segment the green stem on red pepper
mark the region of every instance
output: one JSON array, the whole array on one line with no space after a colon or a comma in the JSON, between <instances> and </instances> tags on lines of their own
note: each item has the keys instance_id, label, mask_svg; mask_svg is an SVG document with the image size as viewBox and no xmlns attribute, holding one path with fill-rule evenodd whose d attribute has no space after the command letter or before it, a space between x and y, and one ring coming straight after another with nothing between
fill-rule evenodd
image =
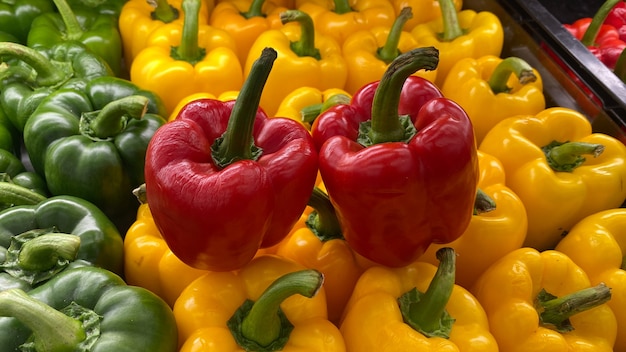
<instances>
[{"instance_id":1,"label":"green stem on red pepper","mask_svg":"<svg viewBox=\"0 0 626 352\"><path fill-rule=\"evenodd\" d=\"M265 2L265 0L253 0L250 5L250 6L247 11L241 13L241 14L244 18L249 19L255 17L265 17L265 15L262 10L263 10L263 6Z\"/></svg>"},{"instance_id":2,"label":"green stem on red pepper","mask_svg":"<svg viewBox=\"0 0 626 352\"><path fill-rule=\"evenodd\" d=\"M98 139L107 139L119 133L125 128L128 118L141 119L148 109L149 98L139 95L132 95L116 100L114 100L104 106L101 110L97 111L83 113L80 119L80 123L79 127L82 134Z\"/></svg>"},{"instance_id":3,"label":"green stem on red pepper","mask_svg":"<svg viewBox=\"0 0 626 352\"><path fill-rule=\"evenodd\" d=\"M528 83L535 82L537 79L532 67L523 59L516 57L509 57L504 59L497 65L488 81L489 86L494 94L510 92L511 88L507 84L511 74L515 74L521 85Z\"/></svg>"},{"instance_id":4,"label":"green stem on red pepper","mask_svg":"<svg viewBox=\"0 0 626 352\"><path fill-rule=\"evenodd\" d=\"M595 14L592 19L586 31L581 39L581 43L588 47L590 46L594 46L596 39L601 27L612 8L619 2L624 0L607 0L601 6Z\"/></svg>"},{"instance_id":5,"label":"green stem on red pepper","mask_svg":"<svg viewBox=\"0 0 626 352\"><path fill-rule=\"evenodd\" d=\"M2 42L0 45L0 57L7 56L17 59L27 64L36 71L36 81L39 86L53 86L61 84L69 78L64 71L59 69L53 65L53 63L41 53L27 46L16 43L6 42Z\"/></svg>"},{"instance_id":6,"label":"green stem on red pepper","mask_svg":"<svg viewBox=\"0 0 626 352\"><path fill-rule=\"evenodd\" d=\"M64 23L65 29L66 40L78 40L84 35L84 31L79 22L76 16L69 5L66 0L53 0L54 3Z\"/></svg>"},{"instance_id":7,"label":"green stem on red pepper","mask_svg":"<svg viewBox=\"0 0 626 352\"><path fill-rule=\"evenodd\" d=\"M212 158L216 166L223 168L232 163L238 160L256 160L262 152L254 143L252 133L255 119L258 109L263 89L277 56L277 52L273 48L267 47L262 52L260 56L253 64L250 72L242 87L234 104L231 112L226 131L220 138L216 139L212 147Z\"/></svg>"},{"instance_id":8,"label":"green stem on red pepper","mask_svg":"<svg viewBox=\"0 0 626 352\"><path fill-rule=\"evenodd\" d=\"M473 215L478 215L492 211L496 209L496 204L494 200L485 193L482 189L478 188L476 197L474 205L474 210Z\"/></svg>"},{"instance_id":9,"label":"green stem on red pepper","mask_svg":"<svg viewBox=\"0 0 626 352\"><path fill-rule=\"evenodd\" d=\"M274 351L281 350L288 340L293 327L280 308L280 304L286 299L296 294L309 298L314 297L322 286L324 279L323 274L316 270L310 269L288 273L278 278L268 287L256 301L248 300L242 304L227 323L230 330L238 344L247 351Z\"/></svg>"},{"instance_id":10,"label":"green stem on red pepper","mask_svg":"<svg viewBox=\"0 0 626 352\"><path fill-rule=\"evenodd\" d=\"M46 197L34 191L22 186L13 183L7 182L0 182L0 205L7 205L11 207L19 205L35 205L47 199ZM0 209L4 209L1 206Z\"/></svg>"},{"instance_id":11,"label":"green stem on red pepper","mask_svg":"<svg viewBox=\"0 0 626 352\"><path fill-rule=\"evenodd\" d=\"M184 0L181 5L184 13L184 19L180 45L177 47L172 47L171 55L175 60L186 61L193 65L203 59L206 54L206 49L199 47L199 16L201 4L201 0Z\"/></svg>"},{"instance_id":12,"label":"green stem on red pepper","mask_svg":"<svg viewBox=\"0 0 626 352\"><path fill-rule=\"evenodd\" d=\"M391 27L386 40L385 45L377 50L377 57L379 59L387 64L391 63L400 53L398 47L398 46L403 29L407 21L411 19L413 16L411 7L404 7L401 11Z\"/></svg>"},{"instance_id":13,"label":"green stem on red pepper","mask_svg":"<svg viewBox=\"0 0 626 352\"><path fill-rule=\"evenodd\" d=\"M417 132L408 116L399 117L398 110L402 88L407 78L420 69L431 70L436 69L438 62L438 50L433 47L420 47L399 55L389 66L381 79L374 95L371 114L371 128L365 128L359 131L359 142L364 145L370 145L389 142L409 141Z\"/></svg>"},{"instance_id":14,"label":"green stem on red pepper","mask_svg":"<svg viewBox=\"0 0 626 352\"><path fill-rule=\"evenodd\" d=\"M439 337L448 338L451 330L454 319L450 317L445 308L451 296L455 281L456 254L453 248L445 247L438 250L436 253L437 258L440 262L438 268L425 293L421 293L415 288L402 295L399 299L400 308L404 321L414 329L429 337Z\"/></svg>"},{"instance_id":15,"label":"green stem on red pepper","mask_svg":"<svg viewBox=\"0 0 626 352\"><path fill-rule=\"evenodd\" d=\"M179 14L178 10L169 4L167 0L147 0L150 4L150 5L154 7L154 10L151 14L152 19L160 21L165 23L169 23L179 18Z\"/></svg>"},{"instance_id":16,"label":"green stem on red pepper","mask_svg":"<svg viewBox=\"0 0 626 352\"><path fill-rule=\"evenodd\" d=\"M563 143L554 141L542 148L546 157L548 163L552 169L558 172L570 172L582 164L586 159L582 156L586 154L591 154L595 157L599 156L604 150L604 146L600 144L587 143L583 142L567 142Z\"/></svg>"},{"instance_id":17,"label":"green stem on red pepper","mask_svg":"<svg viewBox=\"0 0 626 352\"><path fill-rule=\"evenodd\" d=\"M464 35L465 31L461 28L458 17L458 13L453 0L438 0L441 11L442 16L443 28L443 32L441 36L442 41L448 42L453 40L458 37Z\"/></svg>"},{"instance_id":18,"label":"green stem on red pepper","mask_svg":"<svg viewBox=\"0 0 626 352\"><path fill-rule=\"evenodd\" d=\"M314 24L309 14L299 10L286 10L280 14L280 19L283 24L291 22L298 22L301 29L300 39L291 43L291 50L299 56L303 57L307 56L316 58L318 60L322 59L319 50L315 46L315 37Z\"/></svg>"},{"instance_id":19,"label":"green stem on red pepper","mask_svg":"<svg viewBox=\"0 0 626 352\"><path fill-rule=\"evenodd\" d=\"M538 294L536 303L539 314L541 324L555 329L560 332L567 332L573 330L569 318L576 314L598 306L607 302L611 299L611 290L603 282L596 286L580 290L558 298L543 290Z\"/></svg>"},{"instance_id":20,"label":"green stem on red pepper","mask_svg":"<svg viewBox=\"0 0 626 352\"><path fill-rule=\"evenodd\" d=\"M343 239L341 227L334 208L327 194L318 187L314 187L313 191L309 200L308 205L314 209L307 218L306 223L307 227L323 242L333 239Z\"/></svg>"},{"instance_id":21,"label":"green stem on red pepper","mask_svg":"<svg viewBox=\"0 0 626 352\"><path fill-rule=\"evenodd\" d=\"M59 259L70 261L75 259L81 244L80 237L74 235L54 232L50 232L36 237L29 240L22 245L18 257L18 264L22 269L32 271L46 270L56 265Z\"/></svg>"},{"instance_id":22,"label":"green stem on red pepper","mask_svg":"<svg viewBox=\"0 0 626 352\"><path fill-rule=\"evenodd\" d=\"M351 99L349 95L343 94L336 94L331 96L325 101L321 103L312 105L306 106L300 110L301 120L308 123L313 123L316 118L323 112L329 109L330 107L341 104L349 104Z\"/></svg>"}]
</instances>

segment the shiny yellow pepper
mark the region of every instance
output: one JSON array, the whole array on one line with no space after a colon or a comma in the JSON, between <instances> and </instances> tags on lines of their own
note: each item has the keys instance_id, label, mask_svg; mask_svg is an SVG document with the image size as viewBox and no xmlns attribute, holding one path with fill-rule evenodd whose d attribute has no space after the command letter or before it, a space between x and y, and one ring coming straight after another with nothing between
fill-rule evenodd
<instances>
[{"instance_id":1,"label":"shiny yellow pepper","mask_svg":"<svg viewBox=\"0 0 626 352\"><path fill-rule=\"evenodd\" d=\"M612 352L617 330L615 315L606 303L611 297L610 288L600 285L592 287L586 273L567 256L561 252L550 250L541 252L529 247L524 247L507 254L483 273L472 290L487 313L490 329L502 352L554 351L571 352L593 351L598 352Z\"/></svg>"},{"instance_id":2,"label":"shiny yellow pepper","mask_svg":"<svg viewBox=\"0 0 626 352\"><path fill-rule=\"evenodd\" d=\"M244 79L249 75L252 65L256 59L267 46L276 49L277 57L263 89L260 105L269 116L275 116L281 101L294 89L305 86L316 88L322 90L333 88L343 89L347 76L347 67L339 46L336 41L331 38L315 32L310 16L300 10L289 10L281 13L281 21L285 24L281 29L271 30L262 33L253 44L244 67Z\"/></svg>"},{"instance_id":3,"label":"shiny yellow pepper","mask_svg":"<svg viewBox=\"0 0 626 352\"><path fill-rule=\"evenodd\" d=\"M345 351L344 341L337 327L328 321L325 292L322 285L323 277L318 271L306 268L294 262L275 255L263 255L255 258L246 266L235 272L208 272L190 284L181 294L174 306L174 314L178 325L180 352L190 352L263 351L271 349L257 347L276 344L280 337L285 346L276 346L275 350L285 351L340 352ZM229 327L229 322L234 316L236 329L245 341L252 342L253 346L245 345L236 340ZM234 314L251 303L255 303L250 311L244 309L240 315ZM291 331L284 328L285 322L281 315L294 327Z\"/></svg>"},{"instance_id":4,"label":"shiny yellow pepper","mask_svg":"<svg viewBox=\"0 0 626 352\"><path fill-rule=\"evenodd\" d=\"M345 39L342 49L348 66L348 75L345 90L352 94L365 85L372 82L380 80L391 62L401 53L407 52L420 46L411 33L403 29L406 21L412 17L412 12L410 8L403 8L391 27L379 26L354 32ZM429 70L419 70L413 75L422 77L434 83L437 76L437 69Z\"/></svg>"},{"instance_id":5,"label":"shiny yellow pepper","mask_svg":"<svg viewBox=\"0 0 626 352\"><path fill-rule=\"evenodd\" d=\"M621 141L602 133L593 133L589 120L578 111L563 107L547 108L534 116L523 115L504 119L493 127L480 144L479 149L498 158L503 164L506 176L506 185L518 195L524 204L528 218L528 231L524 245L541 250L554 248L565 233L582 218L599 211L619 207L626 198L626 147Z\"/></svg>"},{"instance_id":6,"label":"shiny yellow pepper","mask_svg":"<svg viewBox=\"0 0 626 352\"><path fill-rule=\"evenodd\" d=\"M139 53L133 62L130 69L130 80L140 87L154 92L161 97L169 115L181 99L196 92L206 92L217 95L230 90L239 90L243 82L242 66L235 52L236 44L230 35L224 31L208 25L198 25L199 0L185 0L182 5L186 15L184 22L171 23L163 26L153 31L148 40L148 46Z\"/></svg>"},{"instance_id":7,"label":"shiny yellow pepper","mask_svg":"<svg viewBox=\"0 0 626 352\"><path fill-rule=\"evenodd\" d=\"M344 337L348 351L360 352L403 351L498 351L498 347L489 330L486 314L480 304L466 289L454 284L455 252L450 247L439 250L438 257L441 262L438 268L429 263L417 262L402 268L390 268L379 266L374 266L366 270L359 279L346 308L340 329Z\"/></svg>"},{"instance_id":8,"label":"shiny yellow pepper","mask_svg":"<svg viewBox=\"0 0 626 352\"><path fill-rule=\"evenodd\" d=\"M433 46L439 49L439 60L436 84L441 88L450 70L455 63L466 57L478 58L487 55L500 56L503 47L504 35L503 27L497 15L488 11L477 12L469 9L457 12L452 0L439 0L442 13L442 17L432 21L415 26L411 31L415 39L423 46Z\"/></svg>"},{"instance_id":9,"label":"shiny yellow pepper","mask_svg":"<svg viewBox=\"0 0 626 352\"><path fill-rule=\"evenodd\" d=\"M439 4L439 0L392 0L396 13L400 13L403 8L407 7L411 7L415 15L406 23L405 29L409 31L417 25L435 20L441 17L441 9ZM463 0L454 0L454 4L456 11L461 11L463 4Z\"/></svg>"},{"instance_id":10,"label":"shiny yellow pepper","mask_svg":"<svg viewBox=\"0 0 626 352\"><path fill-rule=\"evenodd\" d=\"M456 240L447 244L431 244L419 260L437 265L436 251L445 246L453 248L457 254L456 283L467 289L471 288L474 283L485 270L499 259L515 249L521 248L525 240L527 229L527 218L525 209L521 200L505 183L505 173L501 162L491 155L478 151L479 174L478 189L492 201L485 203L477 202L474 214L466 231ZM477 200L484 200L484 197L477 197Z\"/></svg>"},{"instance_id":11,"label":"shiny yellow pepper","mask_svg":"<svg viewBox=\"0 0 626 352\"><path fill-rule=\"evenodd\" d=\"M614 351L626 351L626 266L624 261L626 250L626 208L615 208L592 214L578 222L560 242L555 249L565 254L586 272L592 284L606 283L612 290L612 297L608 304L616 315L618 329L617 338L614 347Z\"/></svg>"},{"instance_id":12,"label":"shiny yellow pepper","mask_svg":"<svg viewBox=\"0 0 626 352\"><path fill-rule=\"evenodd\" d=\"M457 62L450 70L441 89L444 96L457 102L467 113L473 124L477 143L480 143L489 130L498 122L508 117L519 115L535 115L546 108L546 104L543 89L543 84L540 74L525 61L517 57L502 58L492 55L488 55L478 58L464 58Z\"/></svg>"},{"instance_id":13,"label":"shiny yellow pepper","mask_svg":"<svg viewBox=\"0 0 626 352\"><path fill-rule=\"evenodd\" d=\"M303 86L295 89L288 94L281 102L275 114L276 117L286 117L301 123L310 130L311 125L315 118L323 111L329 107L338 103L348 103L351 98L350 94L344 90L339 88L331 88L323 90L313 87Z\"/></svg>"}]
</instances>

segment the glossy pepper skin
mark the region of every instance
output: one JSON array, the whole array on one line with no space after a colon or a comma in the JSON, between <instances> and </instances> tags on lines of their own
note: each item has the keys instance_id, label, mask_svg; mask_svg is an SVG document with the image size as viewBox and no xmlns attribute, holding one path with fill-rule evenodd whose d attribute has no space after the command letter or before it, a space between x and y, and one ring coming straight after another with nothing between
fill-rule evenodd
<instances>
[{"instance_id":1,"label":"glossy pepper skin","mask_svg":"<svg viewBox=\"0 0 626 352\"><path fill-rule=\"evenodd\" d=\"M345 239L357 253L379 264L397 267L407 265L417 259L432 242L441 243L451 242L463 233L471 220L478 176L478 164L472 126L468 116L457 104L445 98L434 84L420 77L411 76L417 69L435 67L437 62L437 50L431 47L415 49L396 58L381 80L367 85L355 94L349 104L339 104L327 110L317 118L312 128L312 136L319 150L320 173L343 229ZM360 125L366 122L372 128L360 132Z\"/></svg>"},{"instance_id":2,"label":"glossy pepper skin","mask_svg":"<svg viewBox=\"0 0 626 352\"><path fill-rule=\"evenodd\" d=\"M527 228L527 218L524 205L521 200L506 184L505 172L501 162L491 155L478 151L479 174L478 189L490 199L492 203L477 203L471 221L465 232L456 240L447 244L431 244L419 260L436 265L438 261L435 254L440 248L447 247L453 248L457 252L456 283L461 286L469 289L483 272L500 258L512 251L522 247L526 236ZM477 201L483 198L477 197Z\"/></svg>"},{"instance_id":3,"label":"glossy pepper skin","mask_svg":"<svg viewBox=\"0 0 626 352\"><path fill-rule=\"evenodd\" d=\"M100 77L89 82L84 91L65 89L58 90L43 100L28 120L24 129L24 143L35 171L45 177L50 192L54 195L68 194L83 198L97 205L115 222L122 234L135 219L138 203L131 191L144 182L144 159L148 143L157 129L165 123L162 113L163 107L159 99L151 92L142 90L127 80L114 77Z\"/></svg>"},{"instance_id":4,"label":"glossy pepper skin","mask_svg":"<svg viewBox=\"0 0 626 352\"><path fill-rule=\"evenodd\" d=\"M12 262L2 261L2 275L10 277L12 282L20 282L21 287L34 287L42 284L58 273L64 270L75 261L81 261L85 263L80 265L94 265L114 272L121 276L123 272L123 246L122 237L113 223L101 210L91 203L80 198L69 196L57 196L41 200L38 204L13 206L0 212L0 247L6 250L19 243L19 257ZM48 257L60 256L66 244L53 243L57 246L40 245L41 251L26 255L24 251L26 244L47 237L55 238L60 234L74 236L78 242L78 247L74 250L73 257L50 261ZM24 235L36 231L41 233L36 236ZM61 235L58 241L67 241Z\"/></svg>"},{"instance_id":5,"label":"glossy pepper skin","mask_svg":"<svg viewBox=\"0 0 626 352\"><path fill-rule=\"evenodd\" d=\"M7 150L0 149L0 184L7 183L24 188L30 191L37 193L46 198L49 194L45 180L38 174L32 171L27 170L23 162L13 153ZM27 204L34 204L38 198L33 198L31 193L23 196L18 196L17 200L12 196L7 200L0 200L0 209L6 208L23 203L18 200L22 197L27 200ZM15 186L9 186L10 188Z\"/></svg>"},{"instance_id":6,"label":"glossy pepper skin","mask_svg":"<svg viewBox=\"0 0 626 352\"><path fill-rule=\"evenodd\" d=\"M242 65L236 55L236 44L231 36L227 32L208 25L200 25L198 22L201 0L190 0L182 3L183 11L185 15L183 22L175 22L164 25L154 30L148 39L146 47L137 54L130 69L130 80L144 89L152 91L161 97L169 115L181 99L193 93L206 92L217 95L227 91L240 89L243 81Z\"/></svg>"},{"instance_id":7,"label":"glossy pepper skin","mask_svg":"<svg viewBox=\"0 0 626 352\"><path fill-rule=\"evenodd\" d=\"M120 76L122 72L121 62L122 58L122 47L121 38L117 24L117 17L109 15L95 13L89 10L82 9L72 10L66 0L53 0L57 8L57 12L44 13L33 20L27 39L27 46L34 48L48 48L56 44L66 41L77 41L82 43L106 61L116 76Z\"/></svg>"},{"instance_id":8,"label":"glossy pepper skin","mask_svg":"<svg viewBox=\"0 0 626 352\"><path fill-rule=\"evenodd\" d=\"M28 34L33 20L41 14L56 11L53 3L49 0L21 0L19 1L4 1L0 2L0 33L6 34L7 37L13 37L16 43L26 44Z\"/></svg>"},{"instance_id":9,"label":"glossy pepper skin","mask_svg":"<svg viewBox=\"0 0 626 352\"><path fill-rule=\"evenodd\" d=\"M467 113L472 121L478 145L490 129L498 122L508 117L519 115L534 115L545 109L546 105L541 77L539 73L522 59L515 57L502 58L490 55L477 58L465 58L456 63L449 72L441 89L444 96L458 103Z\"/></svg>"},{"instance_id":10,"label":"glossy pepper skin","mask_svg":"<svg viewBox=\"0 0 626 352\"><path fill-rule=\"evenodd\" d=\"M499 351L494 337L490 334L486 314L480 304L467 289L454 284L454 250L445 247L438 255L441 261L439 267L423 262L415 262L403 268L392 268L381 266L375 266L368 269L360 276L346 309L340 329L344 337L348 351L470 351ZM421 298L419 302L414 301L416 296Z\"/></svg>"},{"instance_id":11,"label":"glossy pepper skin","mask_svg":"<svg viewBox=\"0 0 626 352\"><path fill-rule=\"evenodd\" d=\"M608 287L592 287L586 273L567 256L561 252L550 250L541 252L529 247L523 247L508 254L484 272L471 291L479 301L487 314L490 330L498 344L500 351L514 352L531 351L570 351L574 352L591 351L612 351L617 329L615 315L606 303L606 299L612 299ZM550 302L555 305L550 309L544 308L535 301L540 298L542 290L562 300ZM545 312L562 306L562 301L571 302L567 297L576 293L581 297L579 303L566 304L562 313L551 317ZM567 328L567 323L571 323L572 331L558 331L555 327ZM588 296L595 296L598 302L587 302ZM580 302L589 303L589 309L582 309ZM564 316L569 318L566 322L559 321ZM581 312L574 312L580 307Z\"/></svg>"},{"instance_id":12,"label":"glossy pepper skin","mask_svg":"<svg viewBox=\"0 0 626 352\"><path fill-rule=\"evenodd\" d=\"M524 245L541 250L552 249L576 222L586 216L602 210L618 207L626 200L626 190L623 186L626 181L626 148L622 142L610 136L600 133L593 133L589 120L577 111L562 107L547 108L535 116L524 115L508 118L497 124L485 137L478 149L498 158L503 164L506 176L506 185L519 196L525 206L528 218L528 231Z\"/></svg>"},{"instance_id":13,"label":"glossy pepper skin","mask_svg":"<svg viewBox=\"0 0 626 352\"><path fill-rule=\"evenodd\" d=\"M61 273L46 283L31 291L27 295L17 290L8 290L0 293L0 325L2 329L0 335L0 343L5 351L21 351L20 346L28 342L29 338L34 337L35 349L43 351L72 351L80 348L91 351L113 351L124 352L137 351L139 345L143 349L156 352L176 352L177 342L176 322L171 310L166 303L148 290L138 287L129 286L117 275L104 269L95 267L82 267ZM80 314L84 314L82 319L91 319L91 323L80 321Z\"/></svg>"},{"instance_id":14,"label":"glossy pepper skin","mask_svg":"<svg viewBox=\"0 0 626 352\"><path fill-rule=\"evenodd\" d=\"M295 287L286 290L281 300L276 297L274 304L263 303L266 307L264 314L256 314L248 327L263 337L275 336L277 321L276 310L279 309L293 326L291 333L283 333L283 346L277 350L288 352L303 351L346 351L343 339L337 327L328 321L326 311L326 299L324 287L314 287L320 283L320 274L288 259L272 255L264 255L256 258L247 265L236 272L208 272L190 284L181 294L174 307L174 314L178 323L180 352L202 351L267 351L271 350L258 347L253 349L244 348L234 339L227 323L239 308L247 301L259 303L263 294L268 287L286 275L311 273L301 280L306 281L308 288L294 294ZM273 341L264 344L268 347Z\"/></svg>"},{"instance_id":15,"label":"glossy pepper skin","mask_svg":"<svg viewBox=\"0 0 626 352\"><path fill-rule=\"evenodd\" d=\"M298 87L307 86L323 90L333 88L343 89L347 78L347 69L345 60L342 54L340 45L331 37L321 34L315 28L309 15L302 11L291 10L281 13L281 21L285 24L282 28L263 32L255 41L250 50L248 59L244 66L244 77L247 78L254 61L266 47L273 47L279 55L263 90L260 106L269 116L274 116L280 103L285 96Z\"/></svg>"},{"instance_id":16,"label":"glossy pepper skin","mask_svg":"<svg viewBox=\"0 0 626 352\"><path fill-rule=\"evenodd\" d=\"M183 98L179 102L172 112L169 116L168 121L176 119L181 110L188 104L196 100L205 99L215 99L220 101L224 101L235 100L240 92L238 91L228 91L223 93L218 96L206 92L194 93Z\"/></svg>"},{"instance_id":17,"label":"glossy pepper skin","mask_svg":"<svg viewBox=\"0 0 626 352\"><path fill-rule=\"evenodd\" d=\"M607 304L614 312L617 320L618 332L614 347L615 352L626 349L626 279L624 273L625 268L623 260L625 250L626 228L623 226L626 220L626 208L615 208L592 214L579 221L558 244L555 249L565 254L589 276L591 284L595 285L603 282L612 289L612 298Z\"/></svg>"},{"instance_id":18,"label":"glossy pepper skin","mask_svg":"<svg viewBox=\"0 0 626 352\"><path fill-rule=\"evenodd\" d=\"M603 23L614 27L618 30L619 37L622 41L626 41L626 3L622 2L617 2L609 12Z\"/></svg>"},{"instance_id":19,"label":"glossy pepper skin","mask_svg":"<svg viewBox=\"0 0 626 352\"><path fill-rule=\"evenodd\" d=\"M105 61L81 43L77 42L63 42L46 49L33 49L23 45L11 43L0 43L0 55L13 58L17 60L11 63L8 73L0 83L0 109L18 131L22 133L26 122L43 99L56 90L63 88L83 90L89 81L98 77L113 76L113 72Z\"/></svg>"},{"instance_id":20,"label":"glossy pepper skin","mask_svg":"<svg viewBox=\"0 0 626 352\"><path fill-rule=\"evenodd\" d=\"M224 102L210 99L200 99L187 104L179 113L177 118L159 129L150 142L146 158L145 179L148 201L156 224L174 254L187 264L198 269L228 271L241 267L251 260L260 247L271 247L283 239L298 219L305 207L317 175L317 153L309 133L303 126L292 120L284 118L269 118L258 106L264 83L276 57L276 51L268 47L259 58L236 100ZM200 200L197 195L208 195Z\"/></svg>"},{"instance_id":21,"label":"glossy pepper skin","mask_svg":"<svg viewBox=\"0 0 626 352\"><path fill-rule=\"evenodd\" d=\"M67 0L69 5L74 9L77 8L84 8L96 13L114 16L114 17L118 18L124 5L129 1L127 0L97 0L93 1L77 0Z\"/></svg>"}]
</instances>

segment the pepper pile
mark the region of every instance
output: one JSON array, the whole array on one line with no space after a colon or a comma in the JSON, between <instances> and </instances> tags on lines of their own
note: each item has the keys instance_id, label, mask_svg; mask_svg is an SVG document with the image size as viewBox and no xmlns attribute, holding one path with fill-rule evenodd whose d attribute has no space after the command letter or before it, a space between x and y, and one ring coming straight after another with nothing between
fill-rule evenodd
<instances>
[{"instance_id":1,"label":"pepper pile","mask_svg":"<svg viewBox=\"0 0 626 352\"><path fill-rule=\"evenodd\" d=\"M580 111L547 104L541 74L521 57L503 57L504 26L493 12L465 9L459 0L157 0L30 0L0 6L0 344L8 351L309 351L451 350L466 351L574 350L583 345L598 351L626 351L626 285L623 266L626 188L626 145L616 137L593 131L589 120Z\"/></svg>"}]
</instances>

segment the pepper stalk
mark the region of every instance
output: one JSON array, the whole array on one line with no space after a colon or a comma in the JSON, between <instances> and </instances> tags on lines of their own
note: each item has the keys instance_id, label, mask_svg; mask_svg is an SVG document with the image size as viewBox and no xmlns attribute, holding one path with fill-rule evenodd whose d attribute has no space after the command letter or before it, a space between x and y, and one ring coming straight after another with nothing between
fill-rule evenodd
<instances>
[{"instance_id":1,"label":"pepper stalk","mask_svg":"<svg viewBox=\"0 0 626 352\"><path fill-rule=\"evenodd\" d=\"M105 105L101 110L83 113L80 119L79 125L79 129L81 133L94 139L101 140L105 140L117 134L123 130L126 125L128 118L141 119L147 111L149 100L147 97L139 95L132 95L120 99L114 100Z\"/></svg>"},{"instance_id":2,"label":"pepper stalk","mask_svg":"<svg viewBox=\"0 0 626 352\"><path fill-rule=\"evenodd\" d=\"M581 39L581 43L587 47L595 45L596 38L604 22L612 8L619 2L624 0L606 0L601 6L595 14L592 19L586 31Z\"/></svg>"},{"instance_id":3,"label":"pepper stalk","mask_svg":"<svg viewBox=\"0 0 626 352\"><path fill-rule=\"evenodd\" d=\"M151 15L153 19L166 23L169 23L179 18L180 15L178 10L169 4L167 0L147 0L150 6L154 7L154 10Z\"/></svg>"},{"instance_id":4,"label":"pepper stalk","mask_svg":"<svg viewBox=\"0 0 626 352\"><path fill-rule=\"evenodd\" d=\"M458 37L462 36L465 32L461 27L459 22L458 15L455 5L453 0L438 0L440 7L442 16L443 28L444 30L441 36L442 41L448 42L452 41Z\"/></svg>"},{"instance_id":5,"label":"pepper stalk","mask_svg":"<svg viewBox=\"0 0 626 352\"><path fill-rule=\"evenodd\" d=\"M16 43L6 42L2 42L0 45L0 57L7 56L15 58L25 63L32 68L33 68L36 74L35 80L38 86L57 86L63 84L69 78L66 71L58 66L52 61L38 51L27 46Z\"/></svg>"},{"instance_id":6,"label":"pepper stalk","mask_svg":"<svg viewBox=\"0 0 626 352\"><path fill-rule=\"evenodd\" d=\"M53 0L58 12L62 19L65 27L66 39L69 40L78 40L84 35L84 30L80 24L77 17L66 0Z\"/></svg>"},{"instance_id":7,"label":"pepper stalk","mask_svg":"<svg viewBox=\"0 0 626 352\"><path fill-rule=\"evenodd\" d=\"M379 59L387 64L391 63L400 53L398 49L398 46L403 29L407 21L411 19L413 15L411 7L404 7L402 9L391 27L385 42L385 45L377 50L377 57Z\"/></svg>"},{"instance_id":8,"label":"pepper stalk","mask_svg":"<svg viewBox=\"0 0 626 352\"><path fill-rule=\"evenodd\" d=\"M521 85L534 82L538 79L531 66L523 59L516 57L509 57L502 60L495 68L488 82L491 89L494 94L503 93L508 93L511 89L506 84L513 73L518 79Z\"/></svg>"},{"instance_id":9,"label":"pepper stalk","mask_svg":"<svg viewBox=\"0 0 626 352\"><path fill-rule=\"evenodd\" d=\"M571 172L587 160L582 155L590 154L597 158L604 150L604 145L599 144L580 142L567 142L563 143L554 141L543 147L542 147L548 163L553 170L559 172Z\"/></svg>"},{"instance_id":10,"label":"pepper stalk","mask_svg":"<svg viewBox=\"0 0 626 352\"><path fill-rule=\"evenodd\" d=\"M313 191L307 204L314 209L309 215L305 222L307 226L315 236L319 238L321 242L324 242L333 239L343 239L343 236L340 224L333 206L328 195L318 187L314 187Z\"/></svg>"},{"instance_id":11,"label":"pepper stalk","mask_svg":"<svg viewBox=\"0 0 626 352\"><path fill-rule=\"evenodd\" d=\"M295 22L299 23L301 30L300 39L294 42L291 42L290 49L300 57L309 56L321 61L321 55L319 51L315 46L315 35L314 24L309 14L299 10L288 10L280 13L280 19L283 25L290 22Z\"/></svg>"}]
</instances>

